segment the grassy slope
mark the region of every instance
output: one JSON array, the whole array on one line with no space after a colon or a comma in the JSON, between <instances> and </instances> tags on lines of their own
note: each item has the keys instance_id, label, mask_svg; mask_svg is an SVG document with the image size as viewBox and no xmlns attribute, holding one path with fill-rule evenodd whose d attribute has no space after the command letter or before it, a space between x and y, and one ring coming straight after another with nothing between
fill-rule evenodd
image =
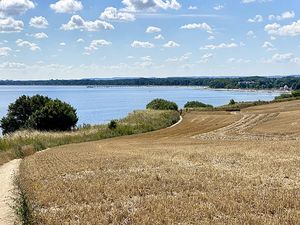
<instances>
[{"instance_id":1,"label":"grassy slope","mask_svg":"<svg viewBox=\"0 0 300 225\"><path fill-rule=\"evenodd\" d=\"M183 122L176 127L139 135L128 136L86 143L68 145L54 148L50 151L30 156L23 161L20 168L21 183L29 198L29 202L33 207L33 217L38 224L154 224L286 224L300 224L300 179L299 175L300 157L300 130L292 127L300 127L300 100L253 107L235 113L223 112L190 112L185 115ZM273 133L272 127L276 128Z\"/></svg>"},{"instance_id":2,"label":"grassy slope","mask_svg":"<svg viewBox=\"0 0 300 225\"><path fill-rule=\"evenodd\" d=\"M13 134L4 137L0 139L0 165L14 158L22 158L32 154L37 151L43 150L51 147L73 143L77 143L98 140L113 137L147 132L167 127L173 124L179 120L179 114L174 111L156 111L147 110L143 111L136 111L130 114L125 118L119 121L116 129L112 130L108 129L107 125L87 126L79 129L73 132L48 132L26 131L17 132Z\"/></svg>"}]
</instances>

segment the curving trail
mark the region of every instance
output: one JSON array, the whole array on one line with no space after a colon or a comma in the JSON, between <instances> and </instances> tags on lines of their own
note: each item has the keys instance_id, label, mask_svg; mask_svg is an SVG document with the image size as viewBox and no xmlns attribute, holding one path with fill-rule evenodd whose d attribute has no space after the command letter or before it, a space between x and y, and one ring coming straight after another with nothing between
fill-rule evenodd
<instances>
[{"instance_id":1,"label":"curving trail","mask_svg":"<svg viewBox=\"0 0 300 225\"><path fill-rule=\"evenodd\" d=\"M5 164L0 167L0 225L14 225L16 220L13 209L11 207L13 204L12 197L14 197L13 193L14 187L14 178L15 176L18 172L19 165L21 161L22 160L16 159L16 160L9 161L11 162Z\"/></svg>"}]
</instances>

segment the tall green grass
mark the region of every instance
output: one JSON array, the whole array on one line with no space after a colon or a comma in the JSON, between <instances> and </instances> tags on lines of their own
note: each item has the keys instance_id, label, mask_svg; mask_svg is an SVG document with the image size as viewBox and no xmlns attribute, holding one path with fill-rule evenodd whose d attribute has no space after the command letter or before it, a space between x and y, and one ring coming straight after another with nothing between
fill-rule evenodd
<instances>
[{"instance_id":1,"label":"tall green grass","mask_svg":"<svg viewBox=\"0 0 300 225\"><path fill-rule=\"evenodd\" d=\"M131 113L125 118L117 121L117 125L115 129L111 129L106 125L98 125L94 126L86 125L82 126L71 132L49 132L27 131L20 131L0 138L0 165L14 158L22 158L42 150L61 145L99 140L113 137L143 133L160 129L170 126L178 121L180 116L178 112L174 111L167 111L145 110L143 111L135 111Z\"/></svg>"}]
</instances>

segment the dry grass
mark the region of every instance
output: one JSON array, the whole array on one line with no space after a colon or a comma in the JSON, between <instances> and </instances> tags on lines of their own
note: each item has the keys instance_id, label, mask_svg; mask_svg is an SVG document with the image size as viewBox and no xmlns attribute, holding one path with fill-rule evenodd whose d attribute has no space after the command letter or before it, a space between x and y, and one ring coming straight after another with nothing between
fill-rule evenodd
<instances>
[{"instance_id":1,"label":"dry grass","mask_svg":"<svg viewBox=\"0 0 300 225\"><path fill-rule=\"evenodd\" d=\"M139 135L122 137L94 142L57 147L26 158L22 163L20 169L22 186L28 195L34 218L37 224L124 224L152 224L265 224L300 224L300 172L299 126L291 127L290 122L300 120L300 101L273 104L246 109L236 113L222 112L191 112L186 114L182 123L176 127ZM243 138L247 135L251 137L265 132L270 137L277 137L278 133L292 135L299 138L293 139ZM202 138L208 135L213 138Z\"/></svg>"},{"instance_id":2,"label":"dry grass","mask_svg":"<svg viewBox=\"0 0 300 225\"><path fill-rule=\"evenodd\" d=\"M17 158L23 158L34 153L48 148L73 143L78 143L92 141L119 136L128 135L147 132L164 128L170 126L179 120L179 113L174 111L164 111L143 110L139 111L135 111L131 113L125 118L117 121L117 128L112 130L106 125L87 126L81 127L71 132L50 132L28 131L20 131L0 138L0 165L1 165L10 160Z\"/></svg>"}]
</instances>

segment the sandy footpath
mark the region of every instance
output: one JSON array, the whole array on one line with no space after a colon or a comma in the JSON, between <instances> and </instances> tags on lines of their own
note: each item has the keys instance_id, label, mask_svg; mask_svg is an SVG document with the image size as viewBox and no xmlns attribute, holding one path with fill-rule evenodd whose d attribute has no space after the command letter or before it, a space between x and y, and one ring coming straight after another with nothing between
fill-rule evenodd
<instances>
[{"instance_id":1,"label":"sandy footpath","mask_svg":"<svg viewBox=\"0 0 300 225\"><path fill-rule=\"evenodd\" d=\"M16 219L13 211L10 207L13 203L11 198L13 194L11 190L13 190L14 186L13 185L14 176L18 171L21 160L20 159L16 159L9 162L1 166L0 167L0 225L7 225L14 224L15 220Z\"/></svg>"}]
</instances>

